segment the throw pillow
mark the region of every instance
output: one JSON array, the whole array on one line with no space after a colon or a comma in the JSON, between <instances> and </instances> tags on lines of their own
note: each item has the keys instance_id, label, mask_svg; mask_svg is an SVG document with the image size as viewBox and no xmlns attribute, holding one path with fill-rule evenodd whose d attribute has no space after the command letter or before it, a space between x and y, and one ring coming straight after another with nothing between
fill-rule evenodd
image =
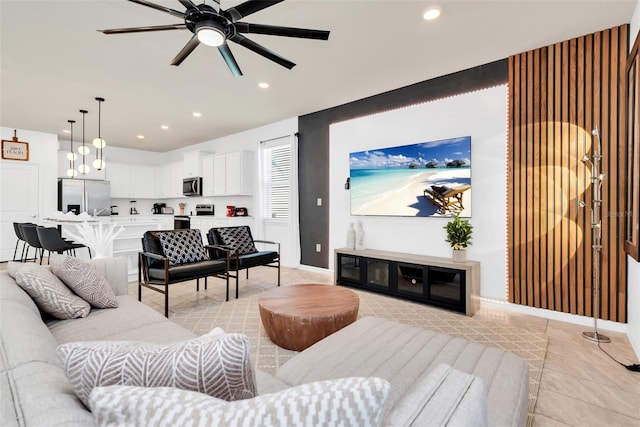
<instances>
[{"instance_id":1,"label":"throw pillow","mask_svg":"<svg viewBox=\"0 0 640 427\"><path fill-rule=\"evenodd\" d=\"M92 306L98 308L113 308L119 306L116 297L111 287L104 276L96 272L92 266L78 258L65 255L53 254L49 260L52 272L59 278L74 292Z\"/></svg>"},{"instance_id":2,"label":"throw pillow","mask_svg":"<svg viewBox=\"0 0 640 427\"><path fill-rule=\"evenodd\" d=\"M49 314L58 319L67 319L85 317L89 314L91 305L79 297L73 294L70 289L52 273L49 268L37 265L26 265L15 272L15 279L17 284L29 294L41 311Z\"/></svg>"},{"instance_id":3,"label":"throw pillow","mask_svg":"<svg viewBox=\"0 0 640 427\"><path fill-rule=\"evenodd\" d=\"M209 333L193 340L167 345L161 345L133 342L78 342L63 344L57 350L68 378L80 400L87 406L90 392L94 387L110 385L126 385L146 387L161 387L165 386L201 392L225 400L234 400L252 398L257 394L254 371L250 359L248 336L238 334L224 334L221 329L217 328Z\"/></svg>"},{"instance_id":4,"label":"throw pillow","mask_svg":"<svg viewBox=\"0 0 640 427\"><path fill-rule=\"evenodd\" d=\"M242 226L238 227L224 227L216 228L216 231L220 237L223 245L231 247L240 255L248 254L258 252L255 246L248 227Z\"/></svg>"},{"instance_id":5,"label":"throw pillow","mask_svg":"<svg viewBox=\"0 0 640 427\"><path fill-rule=\"evenodd\" d=\"M158 426L194 425L219 426L309 426L358 426L379 426L390 389L389 381L379 378L363 378L353 377L305 384L274 393L234 402L226 402L198 393L170 388L146 388L121 386L99 387L93 390L90 397L90 408L99 425Z\"/></svg>"},{"instance_id":6,"label":"throw pillow","mask_svg":"<svg viewBox=\"0 0 640 427\"><path fill-rule=\"evenodd\" d=\"M183 230L168 232L158 232L157 235L162 247L164 254L169 260L169 265L173 266L193 262L208 260L209 257L203 245L201 233L198 229Z\"/></svg>"}]
</instances>

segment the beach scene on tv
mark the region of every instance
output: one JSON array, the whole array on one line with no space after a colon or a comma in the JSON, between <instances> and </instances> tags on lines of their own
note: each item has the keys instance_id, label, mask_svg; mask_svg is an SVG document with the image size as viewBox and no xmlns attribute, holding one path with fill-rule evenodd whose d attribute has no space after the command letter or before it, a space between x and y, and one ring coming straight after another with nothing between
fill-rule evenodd
<instances>
[{"instance_id":1,"label":"beach scene on tv","mask_svg":"<svg viewBox=\"0 0 640 427\"><path fill-rule=\"evenodd\" d=\"M436 216L454 216L459 213L463 217L471 217L471 136L460 137L350 153L350 194L352 215L427 217Z\"/></svg>"}]
</instances>

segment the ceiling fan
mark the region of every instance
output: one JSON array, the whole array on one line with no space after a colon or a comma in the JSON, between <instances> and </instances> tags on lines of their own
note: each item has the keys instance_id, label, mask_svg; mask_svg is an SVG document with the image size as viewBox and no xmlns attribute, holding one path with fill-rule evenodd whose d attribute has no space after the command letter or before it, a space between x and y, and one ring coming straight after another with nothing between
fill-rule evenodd
<instances>
[{"instance_id":1,"label":"ceiling fan","mask_svg":"<svg viewBox=\"0 0 640 427\"><path fill-rule=\"evenodd\" d=\"M127 0L151 8L167 13L184 20L184 23L165 25L98 30L105 34L116 34L188 29L194 35L172 61L171 65L179 66L200 43L211 46L216 46L234 76L241 76L242 72L226 42L231 41L289 69L293 68L296 64L263 46L247 38L241 34L260 34L311 39L328 40L330 31L297 28L240 22L244 17L279 3L285 0L249 0L226 10L220 10L219 0L213 0L213 7L206 4L197 5L191 0L177 0L187 9L183 12L144 0Z\"/></svg>"}]
</instances>

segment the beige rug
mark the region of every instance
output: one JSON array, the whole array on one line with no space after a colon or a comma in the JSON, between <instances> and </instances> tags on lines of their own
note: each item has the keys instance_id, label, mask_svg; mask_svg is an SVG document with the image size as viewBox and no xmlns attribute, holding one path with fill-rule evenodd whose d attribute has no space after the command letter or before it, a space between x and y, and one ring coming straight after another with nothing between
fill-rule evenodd
<instances>
[{"instance_id":1,"label":"beige rug","mask_svg":"<svg viewBox=\"0 0 640 427\"><path fill-rule=\"evenodd\" d=\"M170 319L199 335L206 333L215 327L221 327L227 332L242 333L248 336L251 342L253 359L259 369L272 373L297 353L274 345L266 335L261 323L257 304L259 296L264 290L273 288L275 283L275 270L266 268L250 269L251 278L247 281L243 272L240 281L240 299L234 299L235 283L231 282L230 301L226 302L223 282L218 279L209 279L208 290L204 291L202 280L200 292L195 293L195 281L171 286L170 293ZM367 292L355 290L360 298L359 317L372 316L385 318L463 338L514 353L527 360L530 372L529 407L529 426L532 420L547 346L547 338L545 334L485 320L479 320L448 311ZM282 269L282 286L298 283L333 283L333 276L292 269ZM143 288L143 302L163 313L164 295ZM130 294L137 297L137 283L130 283Z\"/></svg>"}]
</instances>

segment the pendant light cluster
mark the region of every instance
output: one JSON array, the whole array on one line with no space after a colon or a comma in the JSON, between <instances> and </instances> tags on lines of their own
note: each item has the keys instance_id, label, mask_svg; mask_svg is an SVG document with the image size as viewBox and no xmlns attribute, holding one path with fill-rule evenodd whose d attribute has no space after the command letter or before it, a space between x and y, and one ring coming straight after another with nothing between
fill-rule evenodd
<instances>
[{"instance_id":1,"label":"pendant light cluster","mask_svg":"<svg viewBox=\"0 0 640 427\"><path fill-rule=\"evenodd\" d=\"M69 168L66 175L71 178L77 177L79 172L82 175L89 173L90 169L88 157L91 151L89 146L86 144L85 131L85 116L89 111L82 109L78 111L82 114L82 143L77 149L78 155L74 151L73 140L73 125L76 120L68 120L71 128L70 130L71 134L69 151L66 156L69 161ZM104 102L104 98L96 97L96 101L98 101L99 110L98 115L98 136L92 140L96 151L95 158L92 163L93 167L100 172L106 165L103 156L103 150L106 145L105 141L101 136L101 103ZM76 171L76 159L79 164ZM79 154L81 158L77 159Z\"/></svg>"}]
</instances>

